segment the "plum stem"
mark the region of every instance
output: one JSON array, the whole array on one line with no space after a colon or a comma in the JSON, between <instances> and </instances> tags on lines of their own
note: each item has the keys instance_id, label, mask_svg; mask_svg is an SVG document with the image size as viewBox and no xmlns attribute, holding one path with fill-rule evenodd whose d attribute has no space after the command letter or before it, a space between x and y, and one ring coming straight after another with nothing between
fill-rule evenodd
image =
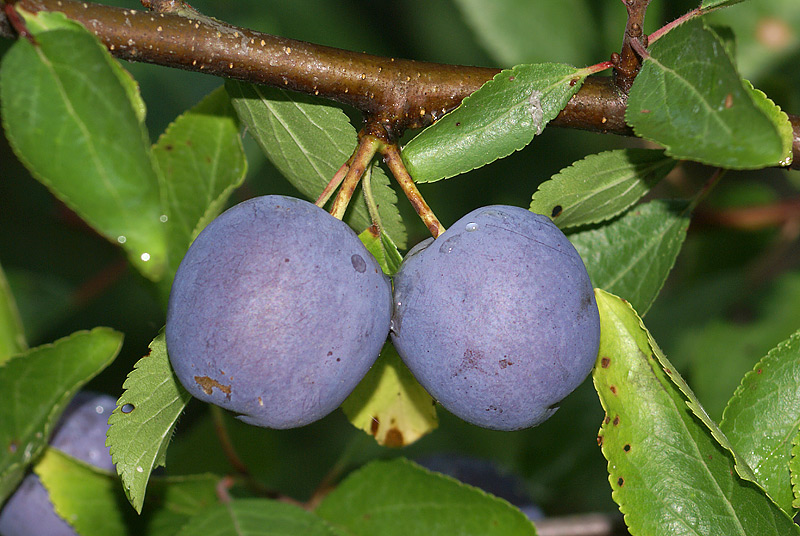
<instances>
[{"instance_id":1,"label":"plum stem","mask_svg":"<svg viewBox=\"0 0 800 536\"><path fill-rule=\"evenodd\" d=\"M341 186L329 213L338 219L343 219L344 215L357 186L367 167L383 142L374 136L368 135L364 135L360 138L358 146L351 158L351 162L342 182Z\"/></svg>"},{"instance_id":2,"label":"plum stem","mask_svg":"<svg viewBox=\"0 0 800 536\"><path fill-rule=\"evenodd\" d=\"M383 232L383 226L380 215L378 206L373 194L371 181L372 171L372 166L370 166L366 169L362 179L362 189L369 214L374 228L378 236Z\"/></svg>"},{"instance_id":3,"label":"plum stem","mask_svg":"<svg viewBox=\"0 0 800 536\"><path fill-rule=\"evenodd\" d=\"M321 208L325 205L332 195L335 190L337 189L344 179L349 170L354 155L353 155L340 167L326 186L316 201L315 204Z\"/></svg>"},{"instance_id":4,"label":"plum stem","mask_svg":"<svg viewBox=\"0 0 800 536\"><path fill-rule=\"evenodd\" d=\"M412 178L406 168L402 160L397 144L392 143L384 145L381 149L381 153L387 165L413 207L424 223L433 237L436 238L446 230L440 222L422 196Z\"/></svg>"}]
</instances>

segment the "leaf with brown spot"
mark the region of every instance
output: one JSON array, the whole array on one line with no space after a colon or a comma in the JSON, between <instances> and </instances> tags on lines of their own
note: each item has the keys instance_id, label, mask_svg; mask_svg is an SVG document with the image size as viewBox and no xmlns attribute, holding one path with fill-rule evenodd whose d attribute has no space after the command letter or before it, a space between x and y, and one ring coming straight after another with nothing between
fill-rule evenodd
<instances>
[{"instance_id":1,"label":"leaf with brown spot","mask_svg":"<svg viewBox=\"0 0 800 536\"><path fill-rule=\"evenodd\" d=\"M594 367L593 380L606 414L615 416L613 424L605 420L600 429L602 451L607 460L613 500L619 505L631 534L654 536L673 536L678 526L684 534L709 534L731 536L783 536L800 534L800 528L757 486L736 474L734 455L717 441L716 437L689 405L690 400L674 379L679 376L672 366L673 376L666 376L663 363L653 356L661 351L653 347L649 334L630 305L611 294L598 290L596 295L601 318L600 356L610 356L615 367ZM620 386L617 397L608 394L611 383Z\"/></svg>"},{"instance_id":2,"label":"leaf with brown spot","mask_svg":"<svg viewBox=\"0 0 800 536\"><path fill-rule=\"evenodd\" d=\"M343 410L354 426L374 436L378 443L386 446L395 447L410 445L424 435L435 429L438 424L435 406L431 397L419 384L401 360L391 343L387 343L376 363L361 382L341 406Z\"/></svg>"}]
</instances>

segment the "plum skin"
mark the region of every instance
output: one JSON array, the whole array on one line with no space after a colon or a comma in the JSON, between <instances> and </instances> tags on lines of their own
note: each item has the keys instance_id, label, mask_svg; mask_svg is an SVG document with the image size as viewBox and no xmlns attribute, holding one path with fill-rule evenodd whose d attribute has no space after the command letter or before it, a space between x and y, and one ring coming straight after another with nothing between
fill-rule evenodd
<instances>
[{"instance_id":1,"label":"plum skin","mask_svg":"<svg viewBox=\"0 0 800 536\"><path fill-rule=\"evenodd\" d=\"M518 207L496 205L476 209L460 219L434 241L430 239L411 250L394 278L395 307L391 329L392 341L403 360L420 383L447 410L466 421L482 427L500 430L516 430L538 425L555 413L558 403L582 383L594 366L599 346L600 321L592 285L581 258L563 233L546 217Z\"/></svg>"},{"instance_id":2,"label":"plum skin","mask_svg":"<svg viewBox=\"0 0 800 536\"><path fill-rule=\"evenodd\" d=\"M116 404L116 400L108 395L84 391L78 393L68 405L54 430L49 445L102 470L114 471L112 458L106 445L107 421ZM0 511L0 533L4 536L32 536L37 535L64 536L77 536L76 531L54 511L47 491L36 474L30 473L24 479Z\"/></svg>"},{"instance_id":3,"label":"plum skin","mask_svg":"<svg viewBox=\"0 0 800 536\"><path fill-rule=\"evenodd\" d=\"M180 382L193 396L235 412L242 421L258 426L280 429L298 427L320 419L337 408L371 367L387 338L392 309L391 284L375 260L348 225L307 201L283 196L270 195L248 200L224 212L201 232L179 266L169 298L166 328L166 341L170 361Z\"/></svg>"}]
</instances>

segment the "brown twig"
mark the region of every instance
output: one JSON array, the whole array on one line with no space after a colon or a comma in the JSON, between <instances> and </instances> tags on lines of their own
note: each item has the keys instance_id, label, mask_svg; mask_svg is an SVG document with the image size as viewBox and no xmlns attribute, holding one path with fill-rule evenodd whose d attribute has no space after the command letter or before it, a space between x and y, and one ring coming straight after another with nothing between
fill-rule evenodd
<instances>
[{"instance_id":1,"label":"brown twig","mask_svg":"<svg viewBox=\"0 0 800 536\"><path fill-rule=\"evenodd\" d=\"M351 105L382 126L391 139L396 139L405 129L426 126L445 112L453 109L468 95L494 76L500 69L447 65L380 57L291 40L236 27L201 15L192 18L171 12L150 13L70 0L19 0L14 5L31 12L58 11L83 24L103 42L115 56L126 60L146 62L296 90ZM624 119L626 95L611 78L592 76L587 79L579 91L549 125L625 135L633 134ZM800 169L800 116L790 116L795 134L793 169ZM629 73L627 65L635 59L615 53L617 68ZM5 13L0 13L0 35L12 36ZM184 5L176 0L149 0L150 4L157 2ZM638 19L632 18L629 22L631 33L637 34L633 26ZM627 0L639 5L645 0Z\"/></svg>"},{"instance_id":2,"label":"brown twig","mask_svg":"<svg viewBox=\"0 0 800 536\"><path fill-rule=\"evenodd\" d=\"M615 64L614 73L614 79L617 86L624 94L628 93L641 66L642 59L640 51L647 48L647 37L643 32L646 10L651 0L621 0L626 8L628 15L621 51L619 55L612 57Z\"/></svg>"}]
</instances>

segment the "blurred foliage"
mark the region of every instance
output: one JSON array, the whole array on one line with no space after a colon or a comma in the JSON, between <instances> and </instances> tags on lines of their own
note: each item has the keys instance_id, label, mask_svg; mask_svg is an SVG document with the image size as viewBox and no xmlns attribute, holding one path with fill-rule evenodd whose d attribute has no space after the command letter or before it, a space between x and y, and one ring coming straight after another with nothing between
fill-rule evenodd
<instances>
[{"instance_id":1,"label":"blurred foliage","mask_svg":"<svg viewBox=\"0 0 800 536\"><path fill-rule=\"evenodd\" d=\"M715 419L745 371L796 327L800 250L798 221L780 222L755 230L740 230L697 217L671 278L645 319L655 339L685 375ZM532 494L549 514L618 510L610 496L605 462L595 440L603 412L589 381L566 400L555 417L533 430L505 433L474 428L440 410L440 429L401 451L380 447L365 433L352 427L340 411L308 427L289 431L258 430L226 416L231 439L250 468L266 485L305 501L325 476L336 478L371 459L403 455L411 458L434 452L458 452L490 458L524 477ZM154 288L126 264L124 253L96 234L29 175L0 140L0 260L15 295L30 346L36 346L79 330L102 324L126 333L121 357L92 383L90 387L119 396L124 379L164 323L164 311ZM204 13L242 26L339 47L413 59L480 65L501 64L473 33L453 0L402 0L378 4L365 0L284 2L277 0L226 2L199 0L191 3ZM477 206L498 203L527 206L538 184L577 160L602 150L643 146L638 141L584 132L547 129L532 146L483 168L442 183L421 185L420 190L446 226ZM800 2L753 0L715 14L713 22L734 27L741 71L789 112L800 113ZM148 108L147 123L153 141L173 119L223 82L213 77L149 65L125 63L141 87ZM799 197L800 173L771 170L729 173L697 212L707 214ZM231 470L204 406L192 401L168 453L167 471L172 474L195 472L198 465L211 473ZM626 14L619 1L586 2L598 29L586 55L591 63L603 61L619 47ZM265 193L298 194L261 155L252 140L245 139L249 162L248 181L234 196L234 201ZM656 190L658 197L688 197L710 177L711 169L688 164L673 172ZM697 5L696 0L653 0L647 21L648 32ZM409 246L421 241L427 233L403 199L398 205L409 226ZM777 22L791 44L776 48L764 43L764 24ZM137 8L135 0L106 0L110 4ZM580 28L563 29L553 25L552 32L581 32ZM0 55L10 43L0 40Z\"/></svg>"}]
</instances>

